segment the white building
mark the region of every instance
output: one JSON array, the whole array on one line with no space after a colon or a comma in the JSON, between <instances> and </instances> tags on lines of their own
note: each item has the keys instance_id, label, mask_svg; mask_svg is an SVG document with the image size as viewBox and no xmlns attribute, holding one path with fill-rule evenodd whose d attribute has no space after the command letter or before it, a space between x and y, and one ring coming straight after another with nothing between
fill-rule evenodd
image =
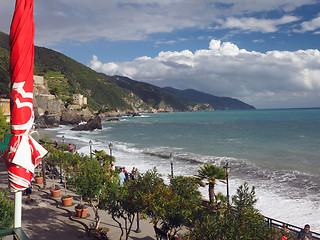
<instances>
[{"instance_id":1,"label":"white building","mask_svg":"<svg viewBox=\"0 0 320 240\"><path fill-rule=\"evenodd\" d=\"M87 104L87 98L80 94L73 94L74 104L82 106Z\"/></svg>"}]
</instances>

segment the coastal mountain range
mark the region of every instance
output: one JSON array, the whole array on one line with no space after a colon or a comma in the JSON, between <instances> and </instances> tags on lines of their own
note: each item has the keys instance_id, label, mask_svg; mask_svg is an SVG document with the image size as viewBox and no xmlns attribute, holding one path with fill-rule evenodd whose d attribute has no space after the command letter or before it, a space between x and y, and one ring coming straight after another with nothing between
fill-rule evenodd
<instances>
[{"instance_id":1,"label":"coastal mountain range","mask_svg":"<svg viewBox=\"0 0 320 240\"><path fill-rule=\"evenodd\" d=\"M195 111L219 110L254 109L254 107L237 99L226 97L218 97L191 89L181 90L170 87L161 88L147 83L141 82L122 76L109 76L99 73L67 56L53 50L47 48L35 46L34 75L43 76L47 84L50 93L63 102L66 107L72 103L72 95L77 93L82 95L87 98L88 102L86 107L97 113L120 112L130 112ZM9 61L10 57L9 38L7 34L0 32L0 96L10 95Z\"/></svg>"}]
</instances>

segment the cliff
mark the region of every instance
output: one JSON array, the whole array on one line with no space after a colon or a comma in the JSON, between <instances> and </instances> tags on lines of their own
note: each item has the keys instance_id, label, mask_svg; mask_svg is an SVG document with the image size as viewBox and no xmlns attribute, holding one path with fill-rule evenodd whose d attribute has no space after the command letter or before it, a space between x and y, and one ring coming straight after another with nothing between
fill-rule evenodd
<instances>
[{"instance_id":1,"label":"cliff","mask_svg":"<svg viewBox=\"0 0 320 240\"><path fill-rule=\"evenodd\" d=\"M59 124L77 124L83 121L89 121L93 116L88 108L74 107L65 107L64 103L54 95L50 93L46 80L40 76L34 76L34 109L37 127L48 127L55 126Z\"/></svg>"}]
</instances>

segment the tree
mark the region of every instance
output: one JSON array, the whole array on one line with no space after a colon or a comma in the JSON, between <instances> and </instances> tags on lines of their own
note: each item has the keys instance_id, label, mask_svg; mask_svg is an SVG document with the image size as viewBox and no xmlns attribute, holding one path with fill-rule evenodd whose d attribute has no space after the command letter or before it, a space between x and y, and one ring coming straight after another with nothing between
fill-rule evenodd
<instances>
[{"instance_id":1,"label":"tree","mask_svg":"<svg viewBox=\"0 0 320 240\"><path fill-rule=\"evenodd\" d=\"M113 161L114 163L115 159L113 156L111 159L111 156L107 154L106 153L104 150L98 151L99 150L95 150L94 149L93 154L99 162L100 164L104 166L105 165L109 166L110 168Z\"/></svg>"},{"instance_id":2,"label":"tree","mask_svg":"<svg viewBox=\"0 0 320 240\"><path fill-rule=\"evenodd\" d=\"M198 170L198 174L196 177L197 180L200 186L209 185L209 200L211 204L214 200L214 188L217 183L216 181L218 180L222 182L223 179L226 179L226 175L223 169L214 165L210 164L205 164L204 167L200 167L200 170ZM207 182L203 184L203 180L207 180Z\"/></svg>"},{"instance_id":3,"label":"tree","mask_svg":"<svg viewBox=\"0 0 320 240\"><path fill-rule=\"evenodd\" d=\"M47 155L43 159L44 163L50 165L52 169L53 170L60 162L60 157L62 157L63 153L61 150L57 150L53 148L47 148L48 152L49 151ZM53 172L52 173L53 188L55 188L55 176ZM45 177L45 174L44 175Z\"/></svg>"},{"instance_id":4,"label":"tree","mask_svg":"<svg viewBox=\"0 0 320 240\"><path fill-rule=\"evenodd\" d=\"M190 240L217 239L232 239L236 240L245 239L255 239L259 240L270 239L270 240L277 239L278 235L274 228L270 228L264 220L264 217L253 207L256 202L254 187L249 192L249 187L247 183L243 183L245 184L239 187L235 196L233 196L234 206L232 207L227 204L225 208L215 209L211 207L205 207L194 221L193 225L190 228L190 232L186 237Z\"/></svg>"},{"instance_id":5,"label":"tree","mask_svg":"<svg viewBox=\"0 0 320 240\"><path fill-rule=\"evenodd\" d=\"M14 212L14 204L9 198L8 192L6 191L0 191L0 230L5 230L3 229L11 228L13 224Z\"/></svg>"},{"instance_id":6,"label":"tree","mask_svg":"<svg viewBox=\"0 0 320 240\"><path fill-rule=\"evenodd\" d=\"M136 205L133 209L137 212L141 212L141 216L150 218L154 226L156 233L161 232L169 239L170 239L178 233L184 225L189 224L190 217L201 207L201 195L197 188L197 185L194 178L188 177L176 176L170 180L170 185L165 185L163 180L155 169L147 171L145 174L142 174L137 181L131 181L125 184L125 186L130 194L128 196L132 204Z\"/></svg>"},{"instance_id":7,"label":"tree","mask_svg":"<svg viewBox=\"0 0 320 240\"><path fill-rule=\"evenodd\" d=\"M87 156L82 156L82 160L76 170L72 171L72 176L70 180L70 183L77 193L87 200L88 200L95 214L95 224L94 229L99 229L100 220L99 211L98 213L99 207L100 195L105 183L109 182L110 177L107 173L108 169L104 167L100 166L99 162L95 159L91 159Z\"/></svg>"},{"instance_id":8,"label":"tree","mask_svg":"<svg viewBox=\"0 0 320 240\"><path fill-rule=\"evenodd\" d=\"M136 186L137 186L136 181L130 181L119 187L117 178L109 178L109 181L106 182L100 198L99 208L105 210L110 214L112 218L119 226L121 230L121 234L120 238L121 240L125 231L125 239L128 239L130 234L135 217L135 214L140 211L139 199L137 196ZM124 228L121 222L122 219L124 222Z\"/></svg>"},{"instance_id":9,"label":"tree","mask_svg":"<svg viewBox=\"0 0 320 240\"><path fill-rule=\"evenodd\" d=\"M155 168L153 170L149 170L145 173L139 176L136 187L137 196L140 207L141 205L141 209L142 216L146 216L150 217L155 228L162 217L160 212L164 210L159 208L160 205L165 202L166 197L168 193L168 189L160 175Z\"/></svg>"},{"instance_id":10,"label":"tree","mask_svg":"<svg viewBox=\"0 0 320 240\"><path fill-rule=\"evenodd\" d=\"M195 178L191 177L176 176L170 180L170 184L168 188L167 194L165 198L163 198L164 202L160 202L160 205L156 207L160 209L159 213L161 228L166 234L168 239L172 238L181 230L183 226L189 225L193 216L197 213L201 206L202 201L201 198L201 193L199 192Z\"/></svg>"}]
</instances>

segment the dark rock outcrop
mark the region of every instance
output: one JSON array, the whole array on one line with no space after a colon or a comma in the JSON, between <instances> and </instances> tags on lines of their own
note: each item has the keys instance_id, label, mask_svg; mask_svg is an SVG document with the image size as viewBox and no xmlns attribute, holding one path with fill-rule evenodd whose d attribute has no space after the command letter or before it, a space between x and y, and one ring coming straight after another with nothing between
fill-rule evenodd
<instances>
[{"instance_id":1,"label":"dark rock outcrop","mask_svg":"<svg viewBox=\"0 0 320 240\"><path fill-rule=\"evenodd\" d=\"M105 119L104 122L118 121L120 121L120 119L118 118L112 118L110 119Z\"/></svg>"},{"instance_id":2,"label":"dark rock outcrop","mask_svg":"<svg viewBox=\"0 0 320 240\"><path fill-rule=\"evenodd\" d=\"M70 130L79 131L92 131L96 129L102 129L101 118L99 117L95 117L97 118L90 119L86 124L82 124L75 127Z\"/></svg>"}]
</instances>

